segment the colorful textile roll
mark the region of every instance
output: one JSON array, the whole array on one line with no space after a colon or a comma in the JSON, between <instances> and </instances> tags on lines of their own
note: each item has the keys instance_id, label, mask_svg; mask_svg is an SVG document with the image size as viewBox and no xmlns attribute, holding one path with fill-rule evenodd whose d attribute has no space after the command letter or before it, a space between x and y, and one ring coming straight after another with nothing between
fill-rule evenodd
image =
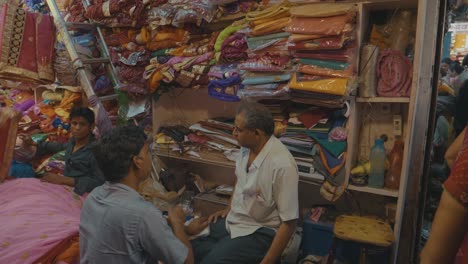
<instances>
[{"instance_id":1,"label":"colorful textile roll","mask_svg":"<svg viewBox=\"0 0 468 264\"><path fill-rule=\"evenodd\" d=\"M359 97L376 97L377 79L376 69L377 65L377 60L379 56L379 48L376 46L368 44L370 45L365 45L362 49L360 67L360 76L361 74L359 89Z\"/></svg>"}]
</instances>

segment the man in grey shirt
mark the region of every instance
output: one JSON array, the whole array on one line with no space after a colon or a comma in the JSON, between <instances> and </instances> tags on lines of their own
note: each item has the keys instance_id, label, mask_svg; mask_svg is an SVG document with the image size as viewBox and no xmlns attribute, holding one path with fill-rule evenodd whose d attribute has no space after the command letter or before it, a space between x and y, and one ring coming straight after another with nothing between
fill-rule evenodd
<instances>
[{"instance_id":1,"label":"man in grey shirt","mask_svg":"<svg viewBox=\"0 0 468 264\"><path fill-rule=\"evenodd\" d=\"M92 191L85 201L81 214L80 225L80 253L81 263L110 263L114 264L123 263L156 263L160 261L168 264L193 263L193 252L187 235L193 235L204 229L208 224L201 221L196 221L184 228L184 214L180 207L170 208L167 220L163 217L161 211L148 202L136 191L140 182L146 179L150 173L152 164L149 144L142 129L134 126L123 126L115 129L109 134L101 138L94 150L96 159L103 172L106 182Z\"/></svg>"}]
</instances>

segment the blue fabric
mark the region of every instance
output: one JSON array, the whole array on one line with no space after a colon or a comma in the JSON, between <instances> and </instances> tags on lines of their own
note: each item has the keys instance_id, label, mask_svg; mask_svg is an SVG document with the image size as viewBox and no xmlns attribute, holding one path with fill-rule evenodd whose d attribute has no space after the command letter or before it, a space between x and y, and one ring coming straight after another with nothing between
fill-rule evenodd
<instances>
[{"instance_id":1,"label":"blue fabric","mask_svg":"<svg viewBox=\"0 0 468 264\"><path fill-rule=\"evenodd\" d=\"M31 178L35 177L35 173L33 169L31 164L27 163L23 163L13 160L10 167L9 172L9 176L17 178Z\"/></svg>"},{"instance_id":2,"label":"blue fabric","mask_svg":"<svg viewBox=\"0 0 468 264\"><path fill-rule=\"evenodd\" d=\"M342 156L339 158L337 158L329 152L324 148L321 149L326 159L328 167L332 169L339 166L340 165L344 162L344 156Z\"/></svg>"}]
</instances>

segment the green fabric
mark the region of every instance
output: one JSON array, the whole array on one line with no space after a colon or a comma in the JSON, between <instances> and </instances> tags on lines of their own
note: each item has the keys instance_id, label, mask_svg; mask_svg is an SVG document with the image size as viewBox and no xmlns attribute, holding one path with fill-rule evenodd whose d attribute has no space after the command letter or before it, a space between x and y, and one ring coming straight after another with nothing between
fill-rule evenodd
<instances>
[{"instance_id":1,"label":"green fabric","mask_svg":"<svg viewBox=\"0 0 468 264\"><path fill-rule=\"evenodd\" d=\"M164 49L153 51L151 54L151 58L153 58L159 56L165 56L169 54L173 49L172 48L170 49Z\"/></svg>"},{"instance_id":2,"label":"green fabric","mask_svg":"<svg viewBox=\"0 0 468 264\"><path fill-rule=\"evenodd\" d=\"M222 31L221 31L216 40L214 47L215 51L218 52L221 50L222 42L223 44L224 40L234 33L238 31L244 27L242 25L238 26L234 26L232 25L227 27Z\"/></svg>"},{"instance_id":3,"label":"green fabric","mask_svg":"<svg viewBox=\"0 0 468 264\"><path fill-rule=\"evenodd\" d=\"M324 148L334 156L337 157L341 155L344 151L346 151L347 146L347 142L345 141L329 141L328 138L323 138L323 136L319 133L315 133L310 131L306 131L306 134L314 139L320 146Z\"/></svg>"},{"instance_id":4,"label":"green fabric","mask_svg":"<svg viewBox=\"0 0 468 264\"><path fill-rule=\"evenodd\" d=\"M331 61L320 60L304 58L300 58L299 61L300 63L308 65L312 65L320 67L325 68L336 70L342 70L346 69L349 65L348 63L339 62Z\"/></svg>"},{"instance_id":5,"label":"green fabric","mask_svg":"<svg viewBox=\"0 0 468 264\"><path fill-rule=\"evenodd\" d=\"M252 42L264 40L268 40L280 38L285 38L290 36L290 33L286 32L282 32L280 33L276 33L262 36L256 37L251 37L247 38L248 41L252 41Z\"/></svg>"}]
</instances>

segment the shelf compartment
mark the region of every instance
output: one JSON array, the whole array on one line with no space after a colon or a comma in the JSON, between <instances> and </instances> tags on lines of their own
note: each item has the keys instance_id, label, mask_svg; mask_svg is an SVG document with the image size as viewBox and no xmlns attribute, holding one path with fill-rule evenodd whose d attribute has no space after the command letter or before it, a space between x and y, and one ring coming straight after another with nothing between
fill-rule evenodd
<instances>
[{"instance_id":1,"label":"shelf compartment","mask_svg":"<svg viewBox=\"0 0 468 264\"><path fill-rule=\"evenodd\" d=\"M356 98L356 102L361 103L408 103L410 102L410 98L408 97L372 97L368 98L358 97Z\"/></svg>"},{"instance_id":2,"label":"shelf compartment","mask_svg":"<svg viewBox=\"0 0 468 264\"><path fill-rule=\"evenodd\" d=\"M154 149L154 154L160 157L165 157L175 159L188 161L212 165L230 168L235 168L235 162L229 160L221 153L212 151L204 151L198 152L202 158L198 158L193 156L183 154L179 154L171 150L167 147L159 147L159 146Z\"/></svg>"},{"instance_id":3,"label":"shelf compartment","mask_svg":"<svg viewBox=\"0 0 468 264\"><path fill-rule=\"evenodd\" d=\"M398 190L394 190L383 188L375 188L364 186L359 186L351 185L352 184L348 185L348 189L351 190L361 192L370 193L383 196L386 196L398 198L399 194Z\"/></svg>"}]
</instances>

